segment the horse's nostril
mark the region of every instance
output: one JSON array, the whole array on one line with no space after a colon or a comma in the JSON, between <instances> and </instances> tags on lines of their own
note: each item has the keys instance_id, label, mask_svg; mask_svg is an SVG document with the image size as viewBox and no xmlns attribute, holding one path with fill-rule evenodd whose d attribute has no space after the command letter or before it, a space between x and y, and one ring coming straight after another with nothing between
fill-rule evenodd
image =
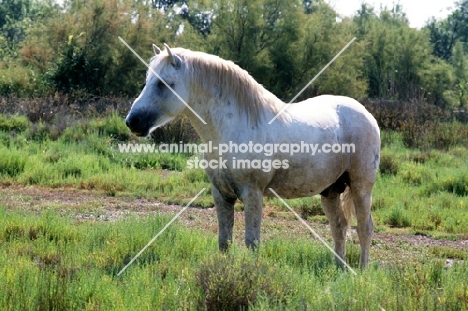
<instances>
[{"instance_id":1,"label":"horse's nostril","mask_svg":"<svg viewBox=\"0 0 468 311\"><path fill-rule=\"evenodd\" d=\"M141 120L140 119L138 116L128 116L126 119L126 123L127 127L131 128L132 129L136 128L140 123Z\"/></svg>"}]
</instances>

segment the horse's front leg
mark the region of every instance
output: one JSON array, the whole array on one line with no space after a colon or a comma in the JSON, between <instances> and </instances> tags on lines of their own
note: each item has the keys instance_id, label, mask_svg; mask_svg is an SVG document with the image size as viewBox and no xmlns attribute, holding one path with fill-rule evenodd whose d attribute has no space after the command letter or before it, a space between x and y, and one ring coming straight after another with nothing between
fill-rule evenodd
<instances>
[{"instance_id":1,"label":"horse's front leg","mask_svg":"<svg viewBox=\"0 0 468 311\"><path fill-rule=\"evenodd\" d=\"M258 189L252 188L244 189L241 199L244 204L245 224L245 243L249 248L254 249L259 246L260 240L260 235L262 215L263 201L263 192Z\"/></svg>"},{"instance_id":2,"label":"horse's front leg","mask_svg":"<svg viewBox=\"0 0 468 311\"><path fill-rule=\"evenodd\" d=\"M212 185L212 193L214 201L216 207L218 222L218 239L219 249L222 251L226 251L228 247L230 242L232 242L232 236L234 221L234 205L237 198L232 198L222 195L216 187Z\"/></svg>"}]
</instances>

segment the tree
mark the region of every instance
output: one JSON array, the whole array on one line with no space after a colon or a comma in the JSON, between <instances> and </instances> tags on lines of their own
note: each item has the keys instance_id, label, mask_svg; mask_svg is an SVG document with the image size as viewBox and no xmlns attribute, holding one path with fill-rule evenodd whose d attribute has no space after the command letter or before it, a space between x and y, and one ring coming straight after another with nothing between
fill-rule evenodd
<instances>
[{"instance_id":1,"label":"tree","mask_svg":"<svg viewBox=\"0 0 468 311\"><path fill-rule=\"evenodd\" d=\"M35 19L41 16L41 11L47 11L45 7L49 5L47 2L43 3L36 3L31 0L0 0L0 59L3 59L8 56L11 57L16 57L19 46L26 36L27 30Z\"/></svg>"},{"instance_id":2,"label":"tree","mask_svg":"<svg viewBox=\"0 0 468 311\"><path fill-rule=\"evenodd\" d=\"M294 2L275 0L257 0L253 1L245 0L236 0L232 1L222 0L218 4L219 6L214 13L212 33L209 39L209 52L220 55L221 57L232 60L249 72L263 83L267 83L259 77L267 78L265 72L271 65L268 52L274 45L280 41L285 45L296 38L297 28L291 27L291 23L295 23L295 19L292 15L296 14Z\"/></svg>"},{"instance_id":3,"label":"tree","mask_svg":"<svg viewBox=\"0 0 468 311\"><path fill-rule=\"evenodd\" d=\"M123 37L139 54L148 59L152 56L151 43L155 42L173 44L178 25L167 16L148 5L143 5L132 1L106 0L101 0L90 2L82 0L75 0L66 4L65 10L56 11L53 17L44 21L43 25L38 25L28 38L21 51L24 61L28 64L37 68L47 77L54 90L68 93L76 91L87 94L104 95L112 94L119 95L134 95L140 90L143 83L146 69L132 53L118 40L118 36Z\"/></svg>"},{"instance_id":4,"label":"tree","mask_svg":"<svg viewBox=\"0 0 468 311\"><path fill-rule=\"evenodd\" d=\"M456 3L456 10L445 19L440 21L433 19L430 21L426 27L429 30L431 43L434 45L433 52L434 55L448 61L452 55L453 49L457 41L463 42L465 49L467 48L468 40L468 0L464 0Z\"/></svg>"},{"instance_id":5,"label":"tree","mask_svg":"<svg viewBox=\"0 0 468 311\"><path fill-rule=\"evenodd\" d=\"M468 82L468 60L463 48L463 44L459 41L455 45L453 51L452 61L452 65L454 69L455 85L456 89L455 90L459 106L462 107L467 103L468 99L468 90L467 86Z\"/></svg>"},{"instance_id":6,"label":"tree","mask_svg":"<svg viewBox=\"0 0 468 311\"><path fill-rule=\"evenodd\" d=\"M251 73L254 78L283 100L288 101L333 58L353 36L350 25L336 22L336 13L324 1L315 1L305 6L303 1L257 0L253 1L241 0L221 0L214 6L212 31L207 40L207 51L233 61ZM360 45L356 44L329 68L299 99L326 93L342 94L357 97L364 97L366 88L362 70L362 59L357 52Z\"/></svg>"},{"instance_id":7,"label":"tree","mask_svg":"<svg viewBox=\"0 0 468 311\"><path fill-rule=\"evenodd\" d=\"M410 28L406 18L399 7L391 11L383 10L377 18L367 7L363 7L354 20L361 38L365 41L367 46L365 54L366 72L369 84L369 97L404 100L420 100L425 94L423 83L422 74L427 66L431 50L428 36L425 32Z\"/></svg>"}]
</instances>

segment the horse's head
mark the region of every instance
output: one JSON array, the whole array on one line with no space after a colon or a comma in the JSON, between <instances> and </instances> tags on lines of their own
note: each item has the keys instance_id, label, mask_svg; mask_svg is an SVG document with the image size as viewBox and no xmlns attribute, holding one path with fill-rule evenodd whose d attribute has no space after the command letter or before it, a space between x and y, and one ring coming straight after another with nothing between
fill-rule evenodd
<instances>
[{"instance_id":1,"label":"horse's head","mask_svg":"<svg viewBox=\"0 0 468 311\"><path fill-rule=\"evenodd\" d=\"M188 90L184 78L185 67L180 57L175 54L166 44L165 51L161 51L156 45L152 45L155 54L150 63L146 79L146 84L138 98L134 102L129 113L126 118L126 125L130 128L132 132L139 136L147 136L152 130L169 122L182 112L186 107L183 101L187 102L188 98Z\"/></svg>"}]
</instances>

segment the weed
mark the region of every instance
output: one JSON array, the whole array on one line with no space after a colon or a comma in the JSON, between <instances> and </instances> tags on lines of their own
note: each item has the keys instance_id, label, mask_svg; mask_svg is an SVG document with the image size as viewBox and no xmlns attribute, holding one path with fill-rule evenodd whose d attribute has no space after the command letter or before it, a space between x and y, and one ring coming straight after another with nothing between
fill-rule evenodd
<instances>
[{"instance_id":1,"label":"weed","mask_svg":"<svg viewBox=\"0 0 468 311\"><path fill-rule=\"evenodd\" d=\"M295 209L299 209L301 217L306 220L310 217L320 215L324 215L324 213L321 205L321 201L318 197L314 197L312 198L305 198L293 200L290 200L289 203L290 206Z\"/></svg>"},{"instance_id":2,"label":"weed","mask_svg":"<svg viewBox=\"0 0 468 311\"><path fill-rule=\"evenodd\" d=\"M399 207L394 207L390 212L388 216L384 221L384 223L390 226L395 227L407 227L411 225L411 223L409 219L405 210Z\"/></svg>"},{"instance_id":3,"label":"weed","mask_svg":"<svg viewBox=\"0 0 468 311\"><path fill-rule=\"evenodd\" d=\"M18 225L10 224L5 227L3 231L3 238L5 241L9 241L24 237L24 229L23 227Z\"/></svg>"},{"instance_id":4,"label":"weed","mask_svg":"<svg viewBox=\"0 0 468 311\"><path fill-rule=\"evenodd\" d=\"M379 167L380 172L385 175L396 175L398 171L398 165L394 158L390 155L386 154L382 154L381 157Z\"/></svg>"},{"instance_id":5,"label":"weed","mask_svg":"<svg viewBox=\"0 0 468 311\"><path fill-rule=\"evenodd\" d=\"M17 150L12 149L8 149L5 147L0 146L0 155L1 153L0 162L0 176L3 174L11 177L15 177L21 174L24 170L26 162L26 158L24 154Z\"/></svg>"},{"instance_id":6,"label":"weed","mask_svg":"<svg viewBox=\"0 0 468 311\"><path fill-rule=\"evenodd\" d=\"M284 277L280 271L264 262L259 258L248 256L238 259L232 256L222 254L213 256L201 264L200 268L195 277L203 292L203 304L207 310L232 310L247 309L251 305L255 304L259 296L263 294L271 301L276 302L285 302L286 297L293 295L296 290L290 280Z\"/></svg>"},{"instance_id":7,"label":"weed","mask_svg":"<svg viewBox=\"0 0 468 311\"><path fill-rule=\"evenodd\" d=\"M29 124L29 123L26 117L21 115L13 115L11 116L3 115L4 114L0 115L0 131L12 132L11 131L21 132L28 128Z\"/></svg>"},{"instance_id":8,"label":"weed","mask_svg":"<svg viewBox=\"0 0 468 311\"><path fill-rule=\"evenodd\" d=\"M466 251L467 250L463 250L450 247L446 246L430 246L429 248L429 252L433 254L442 259L447 259L447 258L464 260L468 259L468 255Z\"/></svg>"},{"instance_id":9,"label":"weed","mask_svg":"<svg viewBox=\"0 0 468 311\"><path fill-rule=\"evenodd\" d=\"M103 119L95 120L90 123L90 127L94 129L98 132L100 137L109 137L114 140L119 141L127 141L130 137L130 131L125 124L124 120L121 116L116 113L112 113L111 115Z\"/></svg>"}]
</instances>

